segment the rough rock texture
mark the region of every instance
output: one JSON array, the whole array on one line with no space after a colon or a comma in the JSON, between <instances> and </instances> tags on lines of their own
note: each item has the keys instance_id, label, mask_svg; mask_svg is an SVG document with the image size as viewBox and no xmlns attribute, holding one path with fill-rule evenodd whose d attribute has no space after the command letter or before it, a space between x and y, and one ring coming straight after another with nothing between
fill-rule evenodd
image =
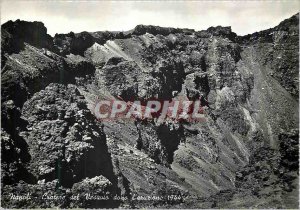
<instances>
[{"instance_id":1,"label":"rough rock texture","mask_svg":"<svg viewBox=\"0 0 300 210\"><path fill-rule=\"evenodd\" d=\"M4 29L1 34L1 43L2 53L16 53L23 49L25 42L37 47L44 47L53 50L53 41L51 36L47 34L47 29L42 22L29 22L17 20L15 22L9 21L2 25L2 29Z\"/></svg>"},{"instance_id":2,"label":"rough rock texture","mask_svg":"<svg viewBox=\"0 0 300 210\"><path fill-rule=\"evenodd\" d=\"M225 208L298 208L298 158L299 88L298 84L299 16L295 15L270 29L241 37L232 32L230 27L213 27L200 31L140 25L127 32L90 32L57 34L52 38L43 24L38 22L10 21L2 25L1 44L1 97L1 144L2 208L44 208L48 207L75 208ZM161 100L183 99L200 100L206 109L205 120L200 122L163 122L138 120L97 122L92 109L98 99L117 99L128 101L139 100L144 101L154 98ZM11 199L11 195L28 195L32 196L30 200Z\"/></svg>"},{"instance_id":3,"label":"rough rock texture","mask_svg":"<svg viewBox=\"0 0 300 210\"><path fill-rule=\"evenodd\" d=\"M259 62L268 68L267 74L271 76L276 80L293 96L297 98L299 97L299 74L299 57L298 52L300 47L295 44L299 42L299 26L298 28L299 19L297 15L294 16L281 22L279 25L274 28L266 30L242 37L238 37L237 41L242 44L247 44L251 43L254 49L256 54L260 61Z\"/></svg>"},{"instance_id":4,"label":"rough rock texture","mask_svg":"<svg viewBox=\"0 0 300 210\"><path fill-rule=\"evenodd\" d=\"M279 151L264 147L260 148L250 159L248 165L236 173L236 182L235 184L238 190L237 192L230 191L226 191L218 193L217 196L212 196L217 207L227 208L225 207L236 208L249 208L253 207L258 208L282 208L283 205L286 208L295 208L293 201L297 199L299 189L298 188L298 177L299 161L298 157L299 137L299 130L295 129L288 132L281 133L279 137L280 145Z\"/></svg>"}]
</instances>

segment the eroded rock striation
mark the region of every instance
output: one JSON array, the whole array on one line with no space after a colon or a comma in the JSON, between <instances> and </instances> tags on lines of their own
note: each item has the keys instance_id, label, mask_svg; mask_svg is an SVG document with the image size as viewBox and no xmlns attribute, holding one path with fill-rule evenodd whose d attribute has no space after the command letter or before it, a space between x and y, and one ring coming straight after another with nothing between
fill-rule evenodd
<instances>
[{"instance_id":1,"label":"eroded rock striation","mask_svg":"<svg viewBox=\"0 0 300 210\"><path fill-rule=\"evenodd\" d=\"M137 208L298 208L298 184L299 88L298 84L299 64L299 16L295 15L273 28L244 36L238 36L228 27L212 27L202 31L141 25L127 32L88 32L48 35L46 27L41 22L9 21L1 26L1 111L1 130L2 208L48 208L52 207L71 208L114 208L118 207ZM159 122L155 121L132 120L98 121L90 108L103 96L113 99L117 98L129 102L136 100L146 101L154 98L168 101L183 98L200 101L205 108L205 120L200 122L174 121ZM12 199L12 195L28 195L31 199Z\"/></svg>"}]
</instances>

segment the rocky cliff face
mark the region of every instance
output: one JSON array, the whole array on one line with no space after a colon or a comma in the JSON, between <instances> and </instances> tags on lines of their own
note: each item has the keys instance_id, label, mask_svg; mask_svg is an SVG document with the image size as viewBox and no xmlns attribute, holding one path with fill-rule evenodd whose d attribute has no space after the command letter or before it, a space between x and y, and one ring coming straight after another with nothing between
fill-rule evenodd
<instances>
[{"instance_id":1,"label":"rocky cliff face","mask_svg":"<svg viewBox=\"0 0 300 210\"><path fill-rule=\"evenodd\" d=\"M232 32L230 27L212 27L204 31L139 25L129 32L105 32L57 34L52 38L43 24L38 22L10 21L2 25L1 44L1 94L2 98L1 131L2 206L6 208L53 207L78 207L103 208L123 207L140 208L144 207L177 208L251 208L296 208L298 204L298 122L299 88L298 84L299 16L295 15L271 29L241 37ZM200 122L146 122L141 120L104 122L98 122L90 109L100 97L121 98L125 101L140 100L144 101L153 98L160 100L170 100L182 97L192 100L200 99L206 109L205 120ZM31 194L32 200L9 199L12 194ZM138 200L137 196L155 196L160 199ZM87 194L91 196L110 199L86 199ZM59 199L40 199L54 196Z\"/></svg>"}]
</instances>

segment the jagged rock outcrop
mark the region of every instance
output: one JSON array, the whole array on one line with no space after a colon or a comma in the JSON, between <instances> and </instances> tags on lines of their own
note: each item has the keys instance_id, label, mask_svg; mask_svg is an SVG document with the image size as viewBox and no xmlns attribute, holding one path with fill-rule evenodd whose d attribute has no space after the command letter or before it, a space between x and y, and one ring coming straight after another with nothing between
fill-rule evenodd
<instances>
[{"instance_id":1,"label":"jagged rock outcrop","mask_svg":"<svg viewBox=\"0 0 300 210\"><path fill-rule=\"evenodd\" d=\"M271 29L241 37L232 32L230 27L213 27L200 31L140 25L127 32L89 32L57 34L52 38L43 24L38 22L10 21L2 25L1 55L2 59L1 96L1 131L2 207L9 208L53 207L70 208L84 207L95 208L125 207L130 208L260 208L297 208L298 152L298 130L299 116L298 86L299 16L295 15ZM127 102L138 100L145 101L155 98L159 100L178 100L183 99L200 100L205 109L205 120L200 122L178 121L161 122L142 120L121 120L98 122L92 109L97 101L103 99L122 99ZM34 199L22 201L10 199L10 194L31 194ZM46 193L49 197L57 196L63 199L39 199ZM86 193L94 193L94 198L86 200ZM142 199L149 196L158 196L151 199Z\"/></svg>"},{"instance_id":2,"label":"jagged rock outcrop","mask_svg":"<svg viewBox=\"0 0 300 210\"><path fill-rule=\"evenodd\" d=\"M198 31L194 34L201 38L208 38L214 36L219 36L224 38L228 38L230 40L234 41L237 36L237 34L233 32L232 33L231 27L226 27L219 26L215 27L210 27L206 30Z\"/></svg>"},{"instance_id":3,"label":"jagged rock outcrop","mask_svg":"<svg viewBox=\"0 0 300 210\"><path fill-rule=\"evenodd\" d=\"M113 171L113 167L106 143L106 138L101 125L94 117L87 108L84 98L78 91L75 86L70 85L67 87L57 84L51 84L43 90L37 93L23 105L20 119L26 120L26 127L19 134L20 141L16 137L13 142L5 132L3 138L6 147L2 147L3 151L2 165L4 170L4 183L15 184L20 180L22 180L29 184L36 184L40 182L48 183L56 180L58 187L71 188L76 183L89 178L94 179L101 174L109 178L110 192L115 195L117 189L117 179ZM16 172L10 180L7 176L12 176L9 172L14 167ZM89 189L82 189L82 193L90 193ZM34 189L34 186L28 185L28 190ZM4 205L10 206L9 201ZM99 192L94 196L100 196ZM78 187L74 187L75 192ZM21 145L21 139L24 145ZM7 185L7 189L11 189ZM25 152L28 154L21 154ZM23 162L27 164L20 164ZM60 203L62 205L65 201Z\"/></svg>"},{"instance_id":4,"label":"jagged rock outcrop","mask_svg":"<svg viewBox=\"0 0 300 210\"><path fill-rule=\"evenodd\" d=\"M195 31L192 29L187 29L169 28L161 27L157 26L145 25L137 25L130 33L126 32L129 34L138 35L142 35L147 33L155 35L162 35L166 36L170 34L183 33L187 34L191 34Z\"/></svg>"},{"instance_id":5,"label":"jagged rock outcrop","mask_svg":"<svg viewBox=\"0 0 300 210\"><path fill-rule=\"evenodd\" d=\"M2 30L1 37L1 49L2 53L17 53L24 48L24 42L28 43L36 47L42 48L42 47L54 50L53 42L51 36L47 34L47 29L42 22L29 22L17 20L15 22L11 21L6 22L1 26Z\"/></svg>"}]
</instances>

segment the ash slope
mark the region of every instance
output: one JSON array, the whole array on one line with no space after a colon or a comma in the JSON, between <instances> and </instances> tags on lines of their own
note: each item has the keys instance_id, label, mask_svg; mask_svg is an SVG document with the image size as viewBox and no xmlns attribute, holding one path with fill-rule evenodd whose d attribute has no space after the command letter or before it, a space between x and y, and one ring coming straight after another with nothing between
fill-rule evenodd
<instances>
[{"instance_id":1,"label":"ash slope","mask_svg":"<svg viewBox=\"0 0 300 210\"><path fill-rule=\"evenodd\" d=\"M295 15L271 29L241 37L232 32L230 27L214 27L201 31L140 25L127 32L106 32L57 34L53 37L49 36L42 22L9 21L1 26L1 55L2 61L1 94L2 98L1 131L2 207L9 208L51 207L73 208L77 207L94 208L113 208L117 207L138 208L146 207L153 208L298 208L298 90L299 15ZM171 122L160 124L153 122L98 122L89 110L98 98L119 96L125 100L157 98L165 100L184 96L191 100L200 98L206 108L206 121L201 123ZM176 199L170 199L143 201L135 199L136 195L155 196L177 195ZM86 193L104 197L122 196L122 200L84 200ZM32 200L22 201L9 199L10 193L19 194L31 193ZM49 196L59 196L64 199L46 200L40 199L45 193ZM75 195L80 195L79 201L71 198Z\"/></svg>"}]
</instances>

